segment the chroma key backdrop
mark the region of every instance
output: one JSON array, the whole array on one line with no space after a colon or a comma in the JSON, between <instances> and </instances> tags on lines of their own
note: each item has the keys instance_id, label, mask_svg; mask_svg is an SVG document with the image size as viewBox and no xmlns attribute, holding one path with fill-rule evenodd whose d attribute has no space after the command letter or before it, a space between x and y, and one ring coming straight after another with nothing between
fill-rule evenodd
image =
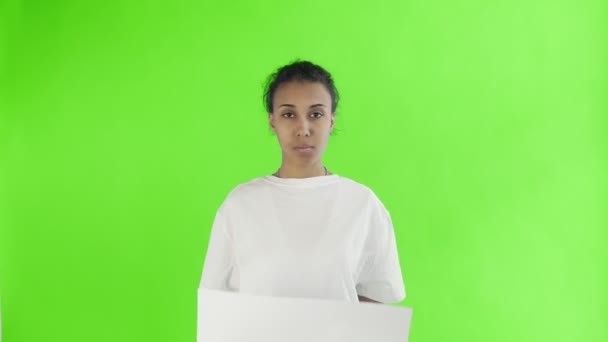
<instances>
[{"instance_id":1,"label":"chroma key backdrop","mask_svg":"<svg viewBox=\"0 0 608 342\"><path fill-rule=\"evenodd\" d=\"M276 172L281 162L280 146L270 131L262 101L263 82L277 68L297 59L314 61L332 73L341 97L336 116L337 134L331 136L323 160L329 171L369 186L385 204L393 220L407 298L397 305L414 308L410 337L411 342L468 341L578 341L593 342L608 341L607 259L608 221L608 3L604 0L541 0L234 1L0 1L0 286L3 342L195 341L196 331L196 295L214 214L230 190L240 183Z\"/></svg>"}]
</instances>

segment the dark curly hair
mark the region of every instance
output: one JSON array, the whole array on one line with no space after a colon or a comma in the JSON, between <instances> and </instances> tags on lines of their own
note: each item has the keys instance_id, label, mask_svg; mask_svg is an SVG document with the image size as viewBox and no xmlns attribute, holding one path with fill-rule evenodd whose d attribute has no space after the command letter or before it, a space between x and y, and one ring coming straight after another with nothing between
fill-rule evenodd
<instances>
[{"instance_id":1,"label":"dark curly hair","mask_svg":"<svg viewBox=\"0 0 608 342\"><path fill-rule=\"evenodd\" d=\"M303 61L298 59L288 64L281 67L269 76L265 83L263 99L265 108L268 114L273 112L273 105L274 95L278 87L283 83L294 81L300 81L319 82L323 84L331 96L331 112L335 113L338 105L339 95L331 75L327 70L309 61Z\"/></svg>"}]
</instances>

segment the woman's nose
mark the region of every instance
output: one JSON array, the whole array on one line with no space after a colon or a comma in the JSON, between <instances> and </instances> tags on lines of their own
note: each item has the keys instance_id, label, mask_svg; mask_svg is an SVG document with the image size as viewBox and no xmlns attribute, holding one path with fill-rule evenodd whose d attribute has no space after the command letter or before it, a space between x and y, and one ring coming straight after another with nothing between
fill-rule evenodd
<instances>
[{"instance_id":1,"label":"woman's nose","mask_svg":"<svg viewBox=\"0 0 608 342\"><path fill-rule=\"evenodd\" d=\"M305 122L299 122L298 125L297 130L297 134L298 136L305 135L310 135L310 126L308 122L304 121Z\"/></svg>"}]
</instances>

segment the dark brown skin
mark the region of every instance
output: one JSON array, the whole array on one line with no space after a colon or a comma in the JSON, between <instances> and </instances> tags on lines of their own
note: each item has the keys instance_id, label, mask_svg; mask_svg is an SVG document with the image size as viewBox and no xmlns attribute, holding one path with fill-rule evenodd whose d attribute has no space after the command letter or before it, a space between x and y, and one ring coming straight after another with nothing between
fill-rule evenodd
<instances>
[{"instance_id":1,"label":"dark brown skin","mask_svg":"<svg viewBox=\"0 0 608 342\"><path fill-rule=\"evenodd\" d=\"M360 302L369 302L376 303L380 303L382 302L375 301L366 297L362 296L358 296Z\"/></svg>"}]
</instances>

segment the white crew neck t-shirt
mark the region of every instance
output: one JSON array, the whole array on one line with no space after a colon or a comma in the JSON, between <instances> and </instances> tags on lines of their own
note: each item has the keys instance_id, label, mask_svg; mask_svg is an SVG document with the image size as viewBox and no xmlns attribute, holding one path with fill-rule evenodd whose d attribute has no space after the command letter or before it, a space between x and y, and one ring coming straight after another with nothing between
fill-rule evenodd
<instances>
[{"instance_id":1,"label":"white crew neck t-shirt","mask_svg":"<svg viewBox=\"0 0 608 342\"><path fill-rule=\"evenodd\" d=\"M266 296L316 298L353 302L358 302L358 294L383 303L396 303L402 301L406 296L391 217L387 210L371 189L350 179L333 174L333 175L304 178L279 178L273 175L257 178L239 185L230 192L217 211L212 228L202 274L200 287Z\"/></svg>"}]
</instances>

